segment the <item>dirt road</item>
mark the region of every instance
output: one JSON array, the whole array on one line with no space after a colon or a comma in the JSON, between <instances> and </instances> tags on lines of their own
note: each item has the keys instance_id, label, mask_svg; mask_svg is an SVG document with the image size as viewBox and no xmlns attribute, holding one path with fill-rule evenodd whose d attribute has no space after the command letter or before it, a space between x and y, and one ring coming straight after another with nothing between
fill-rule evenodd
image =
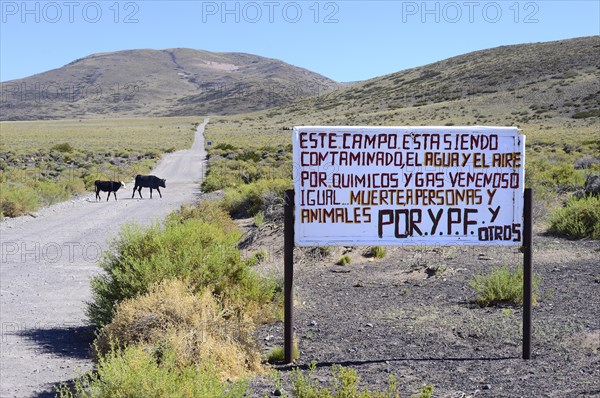
<instances>
[{"instance_id":1,"label":"dirt road","mask_svg":"<svg viewBox=\"0 0 600 398\"><path fill-rule=\"evenodd\" d=\"M90 279L100 271L98 261L107 248L111 236L116 236L121 226L126 223L147 224L164 216L184 203L193 201L199 194L199 184L204 175L206 155L204 148L204 127L209 122L207 118L198 128L192 148L166 155L151 173L166 179L166 189L162 189L162 200L155 190L151 200L148 189L142 189L143 199L131 199L133 182L126 182L127 188L117 192L118 201L106 201L106 193L102 193L103 201L96 202L93 194L43 209L33 217L28 216L3 221L0 225L1 243L0 293L1 338L0 361L0 397L49 397L55 383L71 379L90 368L88 346L93 337L84 312L85 302L91 300Z\"/></svg>"}]
</instances>

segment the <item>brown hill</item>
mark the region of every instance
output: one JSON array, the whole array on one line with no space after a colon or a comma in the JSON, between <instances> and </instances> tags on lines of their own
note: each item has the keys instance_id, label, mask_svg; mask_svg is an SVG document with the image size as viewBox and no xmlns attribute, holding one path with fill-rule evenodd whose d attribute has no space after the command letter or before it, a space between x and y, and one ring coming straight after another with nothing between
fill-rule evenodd
<instances>
[{"instance_id":1,"label":"brown hill","mask_svg":"<svg viewBox=\"0 0 600 398\"><path fill-rule=\"evenodd\" d=\"M304 97L320 94L337 87L337 83L325 77L307 70L287 64L281 61L243 53L218 53L189 49L167 49L163 50L133 50L95 54L72 62L60 68L25 78L2 83L2 100L0 104L0 120L20 120L144 116L163 116L211 114L233 114L264 109L285 104Z\"/></svg>"},{"instance_id":2,"label":"brown hill","mask_svg":"<svg viewBox=\"0 0 600 398\"><path fill-rule=\"evenodd\" d=\"M507 122L507 116L515 123L558 116L570 117L580 113L580 117L597 115L600 102L600 36L589 37L550 42L505 46L469 53L430 64L357 83L313 98L302 100L283 107L281 111L287 114L308 115L322 120L345 124L386 122L392 120L410 124L411 118L426 115L431 120L479 123ZM474 121L467 113L467 109L477 113ZM443 109L449 117L443 117Z\"/></svg>"}]
</instances>

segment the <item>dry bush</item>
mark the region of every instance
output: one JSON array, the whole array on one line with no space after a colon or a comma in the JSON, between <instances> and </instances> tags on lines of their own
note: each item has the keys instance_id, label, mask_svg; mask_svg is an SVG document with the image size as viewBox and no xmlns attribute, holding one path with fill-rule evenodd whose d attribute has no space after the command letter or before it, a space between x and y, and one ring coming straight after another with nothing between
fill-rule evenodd
<instances>
[{"instance_id":1,"label":"dry bush","mask_svg":"<svg viewBox=\"0 0 600 398\"><path fill-rule=\"evenodd\" d=\"M153 286L148 293L122 302L118 305L115 317L100 333L96 342L98 354L103 355L110 351L110 340L116 341L122 346L137 344L153 352L159 361L165 348L175 352L177 364L182 367L197 364L213 363L222 379L236 379L247 375L251 372L262 372L261 357L253 339L254 323L248 318L237 318L215 298L211 290L207 288L201 293L194 295L187 284L180 280L168 280Z\"/></svg>"}]
</instances>

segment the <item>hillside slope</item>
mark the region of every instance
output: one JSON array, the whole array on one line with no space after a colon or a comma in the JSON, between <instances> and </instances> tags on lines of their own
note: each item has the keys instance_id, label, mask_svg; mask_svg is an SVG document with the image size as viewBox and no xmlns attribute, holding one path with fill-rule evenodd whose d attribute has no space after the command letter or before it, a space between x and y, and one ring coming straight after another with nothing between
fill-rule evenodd
<instances>
[{"instance_id":1,"label":"hillside slope","mask_svg":"<svg viewBox=\"0 0 600 398\"><path fill-rule=\"evenodd\" d=\"M551 42L505 46L465 54L427 65L391 74L362 82L330 92L316 98L307 99L283 108L286 112L302 114L334 114L345 113L350 120L359 118L363 115L377 113L388 119L392 117L394 111L441 103L475 102L484 107L486 103L493 105L497 112L502 111L501 107L520 109L521 113L529 107L535 112L528 119L545 118L545 114L570 116L576 113L597 109L600 102L600 36Z\"/></svg>"},{"instance_id":2,"label":"hillside slope","mask_svg":"<svg viewBox=\"0 0 600 398\"><path fill-rule=\"evenodd\" d=\"M20 120L142 116L165 116L211 114L232 114L263 109L285 104L306 96L320 94L338 86L336 82L313 72L287 64L281 61L243 53L215 53L204 51L178 48L161 50L133 50L94 54L74 61L62 67L29 77L2 83L2 100L0 104L0 119L5 120Z\"/></svg>"},{"instance_id":3,"label":"hillside slope","mask_svg":"<svg viewBox=\"0 0 600 398\"><path fill-rule=\"evenodd\" d=\"M550 42L504 46L465 54L427 65L356 83L315 97L303 99L283 106L238 117L214 119L209 130L235 134L243 122L241 131L266 140L255 139L257 145L265 140L276 142L280 139L289 143L289 137L285 130L294 125L480 125L518 126L528 137L528 148L550 156L566 155L577 150L581 156L598 156L600 146L600 36L595 36Z\"/></svg>"}]
</instances>

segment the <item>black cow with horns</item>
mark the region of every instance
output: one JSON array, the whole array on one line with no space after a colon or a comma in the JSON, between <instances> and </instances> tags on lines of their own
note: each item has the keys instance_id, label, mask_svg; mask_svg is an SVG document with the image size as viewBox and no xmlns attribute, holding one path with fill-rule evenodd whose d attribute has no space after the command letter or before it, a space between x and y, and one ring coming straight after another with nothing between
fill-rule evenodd
<instances>
[{"instance_id":1,"label":"black cow with horns","mask_svg":"<svg viewBox=\"0 0 600 398\"><path fill-rule=\"evenodd\" d=\"M105 181L97 180L94 182L96 193L96 200L101 200L100 192L108 192L107 201L108 201L110 197L110 193L113 192L115 200L117 200L116 193L121 187L126 188L124 182L120 181Z\"/></svg>"},{"instance_id":2,"label":"black cow with horns","mask_svg":"<svg viewBox=\"0 0 600 398\"><path fill-rule=\"evenodd\" d=\"M157 177L153 175L136 175L135 180L135 185L133 191L132 198L134 198L136 189L141 199L142 198L141 189L144 187L150 188L150 198L152 198L152 193L153 189L157 190L162 199L162 195L159 188L160 187L166 188L166 180Z\"/></svg>"}]
</instances>

